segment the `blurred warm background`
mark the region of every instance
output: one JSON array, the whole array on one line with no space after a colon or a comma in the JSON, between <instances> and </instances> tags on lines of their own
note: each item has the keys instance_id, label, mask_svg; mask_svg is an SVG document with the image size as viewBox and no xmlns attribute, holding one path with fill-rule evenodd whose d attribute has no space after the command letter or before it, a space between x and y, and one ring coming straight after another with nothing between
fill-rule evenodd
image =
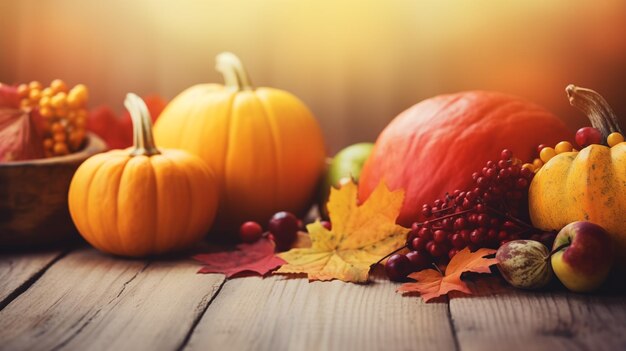
<instances>
[{"instance_id":1,"label":"blurred warm background","mask_svg":"<svg viewBox=\"0 0 626 351\"><path fill-rule=\"evenodd\" d=\"M135 0L86 1L72 0L41 1L31 0L13 1L1 0L0 7L0 81L10 83L38 80L48 84L53 78L64 78L69 84L84 83L90 87L92 105L109 104L120 110L125 92L132 91L140 94L157 93L170 99L186 87L202 82L219 82L222 78L213 70L215 54L228 49L242 57L255 84L289 90L306 102L320 120L331 152L353 142L375 139L380 130L397 114L414 103L433 95L471 89L499 90L528 98L544 105L563 117L574 128L585 123L580 114L569 107L564 91L568 83L594 88L603 94L626 124L626 1L529 0L525 1L462 1L442 0L420 1L336 1L326 0L304 1L268 0L161 1Z\"/></svg>"}]
</instances>

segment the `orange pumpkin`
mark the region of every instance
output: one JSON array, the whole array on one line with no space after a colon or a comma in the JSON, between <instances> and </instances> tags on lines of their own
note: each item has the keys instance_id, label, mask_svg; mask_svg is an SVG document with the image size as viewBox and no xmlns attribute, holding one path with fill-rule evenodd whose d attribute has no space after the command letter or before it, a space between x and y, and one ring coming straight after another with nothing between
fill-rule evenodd
<instances>
[{"instance_id":1,"label":"orange pumpkin","mask_svg":"<svg viewBox=\"0 0 626 351\"><path fill-rule=\"evenodd\" d=\"M211 84L196 85L184 91L172 100L162 113L155 125L155 137L158 146L183 149L199 156L215 171L221 185L217 227L224 229L233 229L243 221L252 220L265 222L274 213L281 210L303 213L311 204L316 185L323 171L325 159L325 149L320 127L311 112L298 98L287 92L271 88L253 88L239 59L231 53L222 53L217 58L217 70L224 75L225 85Z\"/></svg>"},{"instance_id":2,"label":"orange pumpkin","mask_svg":"<svg viewBox=\"0 0 626 351\"><path fill-rule=\"evenodd\" d=\"M439 96L423 101L403 112L386 127L377 139L374 149L361 174L359 185L359 197L363 202L382 179L393 189L405 189L405 200L398 220L399 224L408 225L420 218L421 206L457 189L466 189L472 182L471 173L481 169L488 160L497 159L504 148L510 149L521 160L531 159L538 144L561 141L569 136L570 132L561 120L543 108L519 98L495 92L473 91Z\"/></svg>"},{"instance_id":3,"label":"orange pumpkin","mask_svg":"<svg viewBox=\"0 0 626 351\"><path fill-rule=\"evenodd\" d=\"M153 143L150 115L143 100L134 94L128 94L125 104L133 119L134 147L126 150L115 150L93 156L84 162L75 173L69 189L69 207L72 218L79 232L91 245L104 252L126 256L142 256L179 250L187 247L204 236L209 231L217 209L218 187L214 176L207 165L200 158L179 150L158 150Z\"/></svg>"}]
</instances>

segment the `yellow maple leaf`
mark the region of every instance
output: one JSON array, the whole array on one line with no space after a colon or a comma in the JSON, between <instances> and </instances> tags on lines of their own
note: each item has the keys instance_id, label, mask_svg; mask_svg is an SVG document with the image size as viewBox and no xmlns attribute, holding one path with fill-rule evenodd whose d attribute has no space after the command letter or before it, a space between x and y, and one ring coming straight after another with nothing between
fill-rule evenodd
<instances>
[{"instance_id":1,"label":"yellow maple leaf","mask_svg":"<svg viewBox=\"0 0 626 351\"><path fill-rule=\"evenodd\" d=\"M328 280L337 279L348 282L367 282L371 265L377 262L387 254L403 245L409 229L400 226L395 223L401 208L404 197L404 190L390 192L382 181L366 201L359 207L357 201L357 186L350 181L338 190L333 188L327 205L333 229L329 231L318 221L307 226L312 243L310 248L296 248L278 255L287 262L276 273L307 273L309 280Z\"/></svg>"}]
</instances>

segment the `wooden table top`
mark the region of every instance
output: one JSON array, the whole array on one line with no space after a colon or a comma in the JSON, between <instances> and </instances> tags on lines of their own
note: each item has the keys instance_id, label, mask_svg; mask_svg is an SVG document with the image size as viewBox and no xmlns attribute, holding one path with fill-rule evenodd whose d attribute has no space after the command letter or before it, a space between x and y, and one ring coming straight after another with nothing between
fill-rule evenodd
<instances>
[{"instance_id":1,"label":"wooden table top","mask_svg":"<svg viewBox=\"0 0 626 351\"><path fill-rule=\"evenodd\" d=\"M395 292L397 285L375 272L372 283L365 285L349 284L337 281L309 283L307 279L286 278L282 276L250 277L227 280L220 274L196 274L199 265L190 259L154 260L127 260L104 255L86 247L46 252L0 254L0 350L321 350L626 350L626 294L606 292L592 295L573 294L558 288L543 292L528 292L509 288L499 278L479 279L470 285L477 295L469 296L454 293L436 302L424 303L420 298L403 296Z\"/></svg>"}]
</instances>

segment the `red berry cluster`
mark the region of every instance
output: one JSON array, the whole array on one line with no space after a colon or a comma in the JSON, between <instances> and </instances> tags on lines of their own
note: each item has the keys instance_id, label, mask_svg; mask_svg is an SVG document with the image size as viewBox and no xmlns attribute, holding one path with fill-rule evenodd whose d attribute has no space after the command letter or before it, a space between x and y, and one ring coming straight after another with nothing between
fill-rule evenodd
<instances>
[{"instance_id":1,"label":"red berry cluster","mask_svg":"<svg viewBox=\"0 0 626 351\"><path fill-rule=\"evenodd\" d=\"M444 263L466 247L473 251L479 248L486 247L496 248L509 241L529 238L540 241L550 247L554 238L554 233L543 233L528 224L527 198L529 185L534 175L530 169L521 166L521 161L515 158L510 150L506 149L501 152L500 160L487 162L481 171L472 174L473 183L471 188L465 191L457 190L430 204L423 204L421 212L426 221L413 223L406 246L410 251L407 255L397 254L390 257L385 266L388 276L393 280L402 280L408 273L420 270L435 262Z\"/></svg>"}]
</instances>

